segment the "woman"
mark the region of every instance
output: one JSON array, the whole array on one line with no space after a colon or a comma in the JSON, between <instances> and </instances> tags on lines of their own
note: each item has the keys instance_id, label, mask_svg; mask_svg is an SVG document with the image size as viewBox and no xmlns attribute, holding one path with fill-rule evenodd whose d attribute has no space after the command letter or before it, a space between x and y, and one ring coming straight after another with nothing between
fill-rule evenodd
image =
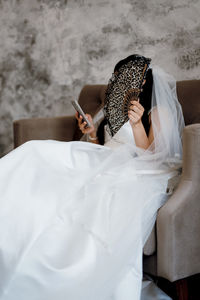
<instances>
[{"instance_id":1,"label":"woman","mask_svg":"<svg viewBox=\"0 0 200 300\"><path fill-rule=\"evenodd\" d=\"M146 79L143 80L142 86L144 86L141 93L139 101L134 100L130 101L131 105L128 114L130 121L131 129L132 127L133 136L136 146L141 148L146 149L152 144L153 140L153 134L152 125L150 129L151 122L150 117L152 87L153 83L152 71L150 68L147 72ZM100 143L97 131L101 126L99 128L95 128L98 126L94 126L93 121L91 115L87 114L87 116L92 125L91 127L86 127L86 122L82 122L82 116L78 114L77 111L76 116L78 123L79 127L83 134L88 134L88 140L96 144ZM114 69L114 74L118 73L121 67L134 59L135 55L131 55L119 62L117 64ZM101 110L97 115L103 116ZM103 119L103 125L106 123ZM142 105L145 105L145 110ZM100 141L102 138L100 135Z\"/></svg>"},{"instance_id":2,"label":"woman","mask_svg":"<svg viewBox=\"0 0 200 300\"><path fill-rule=\"evenodd\" d=\"M133 102L128 114L129 119L113 137L109 135L105 124L105 145L99 145L94 127L87 129L78 117L79 127L91 143L80 142L36 141L27 142L11 152L0 160L0 246L1 250L0 263L0 300L7 300L47 300L67 300L125 300L140 299L142 274L142 250L155 222L157 209L168 199L167 191L168 179L177 174L177 169L180 165L181 151L181 133L184 125L181 108L177 100L173 78L159 69L152 67L153 88L151 101L142 102L142 94L139 102ZM150 103L150 110L144 107ZM100 120L102 111L97 116ZM87 115L91 122L91 116Z\"/></svg>"}]
</instances>

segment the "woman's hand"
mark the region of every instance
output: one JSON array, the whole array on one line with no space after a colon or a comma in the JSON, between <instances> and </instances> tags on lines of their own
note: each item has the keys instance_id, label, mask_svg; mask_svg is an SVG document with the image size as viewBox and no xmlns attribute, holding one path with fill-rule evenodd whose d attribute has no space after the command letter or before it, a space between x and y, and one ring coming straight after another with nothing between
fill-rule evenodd
<instances>
[{"instance_id":1,"label":"woman's hand","mask_svg":"<svg viewBox=\"0 0 200 300\"><path fill-rule=\"evenodd\" d=\"M78 121L78 124L79 128L83 134L87 134L86 133L91 135L91 137L97 136L96 135L96 130L94 126L92 118L90 114L86 114L86 116L89 121L91 125L91 127L86 127L87 122L86 124L85 120L83 123L83 118L80 114L80 117L78 112L76 112L75 116Z\"/></svg>"},{"instance_id":2,"label":"woman's hand","mask_svg":"<svg viewBox=\"0 0 200 300\"><path fill-rule=\"evenodd\" d=\"M141 123L141 119L143 115L144 111L144 107L138 102L140 101L138 101L133 100L129 102L131 103L130 110L128 112L129 121L132 127L133 126L134 126L140 123Z\"/></svg>"}]
</instances>

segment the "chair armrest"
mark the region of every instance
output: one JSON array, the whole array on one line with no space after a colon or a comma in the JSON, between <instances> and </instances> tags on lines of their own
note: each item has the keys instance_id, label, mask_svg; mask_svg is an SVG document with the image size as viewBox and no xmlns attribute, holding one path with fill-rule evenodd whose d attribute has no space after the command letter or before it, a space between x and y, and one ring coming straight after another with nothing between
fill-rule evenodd
<instances>
[{"instance_id":1,"label":"chair armrest","mask_svg":"<svg viewBox=\"0 0 200 300\"><path fill-rule=\"evenodd\" d=\"M25 119L17 120L13 122L14 142L14 148L15 148L27 141L32 140L52 139L62 141L69 141L73 140L76 127L76 120L74 116L61 116L63 117L43 118L37 118Z\"/></svg>"},{"instance_id":2,"label":"chair armrest","mask_svg":"<svg viewBox=\"0 0 200 300\"><path fill-rule=\"evenodd\" d=\"M157 220L157 259L158 275L167 279L173 281L199 273L200 273L200 170L200 123L184 127L183 140L183 171L180 182L174 193L161 208L158 213Z\"/></svg>"}]
</instances>

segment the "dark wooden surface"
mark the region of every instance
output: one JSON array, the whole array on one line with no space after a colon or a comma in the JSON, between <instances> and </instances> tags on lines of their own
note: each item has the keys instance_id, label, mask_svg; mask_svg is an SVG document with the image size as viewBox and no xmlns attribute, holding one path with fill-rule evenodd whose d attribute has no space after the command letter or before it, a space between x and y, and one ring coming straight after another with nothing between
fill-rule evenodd
<instances>
[{"instance_id":1,"label":"dark wooden surface","mask_svg":"<svg viewBox=\"0 0 200 300\"><path fill-rule=\"evenodd\" d=\"M198 274L187 278L186 279L171 283L171 282L167 280L162 278L152 277L155 282L158 286L160 288L174 300L200 300L200 274Z\"/></svg>"}]
</instances>

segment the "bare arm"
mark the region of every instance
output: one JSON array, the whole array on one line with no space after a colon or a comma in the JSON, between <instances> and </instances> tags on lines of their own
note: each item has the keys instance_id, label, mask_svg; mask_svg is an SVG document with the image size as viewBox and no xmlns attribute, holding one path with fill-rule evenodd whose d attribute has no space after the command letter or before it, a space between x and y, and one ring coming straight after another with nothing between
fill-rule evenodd
<instances>
[{"instance_id":1,"label":"bare arm","mask_svg":"<svg viewBox=\"0 0 200 300\"><path fill-rule=\"evenodd\" d=\"M146 149L149 147L150 143L148 136L146 134L144 127L141 120L140 122L139 120L139 122L133 125L132 124L132 129L135 141L136 146L141 148Z\"/></svg>"},{"instance_id":2,"label":"bare arm","mask_svg":"<svg viewBox=\"0 0 200 300\"><path fill-rule=\"evenodd\" d=\"M148 149L148 148L152 143L154 139L154 135L153 130L151 119L151 112L149 116L150 128L148 137L145 130L141 119L144 112L144 108L143 107L138 101L131 101L132 105L130 106L130 110L128 114L129 115L129 119L132 129L136 145L137 146L144 149ZM159 120L157 110L155 107L154 112L154 120L157 124L157 125L159 129Z\"/></svg>"}]
</instances>

